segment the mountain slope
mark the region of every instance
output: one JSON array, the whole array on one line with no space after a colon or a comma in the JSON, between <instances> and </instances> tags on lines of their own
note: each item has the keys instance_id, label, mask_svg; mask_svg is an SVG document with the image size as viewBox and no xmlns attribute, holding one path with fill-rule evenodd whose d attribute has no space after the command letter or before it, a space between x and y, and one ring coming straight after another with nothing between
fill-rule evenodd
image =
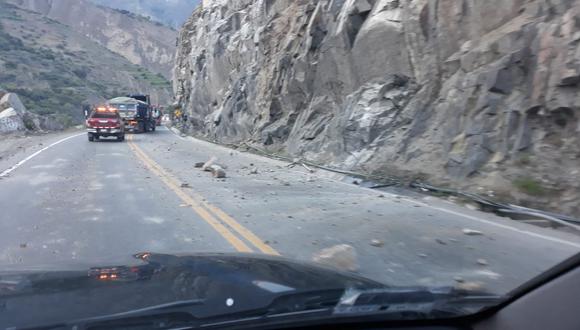
<instances>
[{"instance_id":1,"label":"mountain slope","mask_svg":"<svg viewBox=\"0 0 580 330\"><path fill-rule=\"evenodd\" d=\"M129 92L147 92L152 94L156 102L165 103L170 101L171 95L169 84L164 78L131 63L121 56L110 51L73 30L68 26L32 11L22 9L13 5L0 1L0 87L8 91L18 93L29 110L41 114L60 114L67 117L69 121L81 121L81 103L122 95Z\"/></svg>"},{"instance_id":2,"label":"mountain slope","mask_svg":"<svg viewBox=\"0 0 580 330\"><path fill-rule=\"evenodd\" d=\"M171 71L174 62L175 46L177 32L160 24L156 24L144 18L107 8L97 6L87 0L6 0L22 8L32 10L61 23L69 26L80 34L124 57L134 64L140 65L153 72L163 74L167 79L171 78Z\"/></svg>"},{"instance_id":3,"label":"mountain slope","mask_svg":"<svg viewBox=\"0 0 580 330\"><path fill-rule=\"evenodd\" d=\"M154 20L175 28L180 27L189 17L194 9L199 4L199 0L125 0L121 1L115 0L90 0L97 4L116 9L129 11L143 16L150 17Z\"/></svg>"},{"instance_id":4,"label":"mountain slope","mask_svg":"<svg viewBox=\"0 0 580 330\"><path fill-rule=\"evenodd\" d=\"M208 0L194 13L181 32L174 87L180 102L188 111L193 133L230 143L253 141L270 150L349 170L414 179L418 178L477 192L491 191L512 201L580 215L580 139L578 134L580 101L578 90L580 83L580 1L514 0L463 1L449 0L346 0L286 0L272 1L250 0Z\"/></svg>"}]
</instances>

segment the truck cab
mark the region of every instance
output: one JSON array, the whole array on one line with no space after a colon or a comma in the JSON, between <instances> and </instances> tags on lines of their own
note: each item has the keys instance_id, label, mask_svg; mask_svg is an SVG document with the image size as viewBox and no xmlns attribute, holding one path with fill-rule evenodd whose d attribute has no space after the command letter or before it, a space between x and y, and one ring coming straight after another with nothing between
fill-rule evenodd
<instances>
[{"instance_id":1,"label":"truck cab","mask_svg":"<svg viewBox=\"0 0 580 330\"><path fill-rule=\"evenodd\" d=\"M102 106L94 109L90 114L86 122L88 137L89 142L98 141L100 137L109 137L113 136L117 138L117 141L124 141L125 137L125 126L123 121L119 114L118 110L112 107Z\"/></svg>"}]
</instances>

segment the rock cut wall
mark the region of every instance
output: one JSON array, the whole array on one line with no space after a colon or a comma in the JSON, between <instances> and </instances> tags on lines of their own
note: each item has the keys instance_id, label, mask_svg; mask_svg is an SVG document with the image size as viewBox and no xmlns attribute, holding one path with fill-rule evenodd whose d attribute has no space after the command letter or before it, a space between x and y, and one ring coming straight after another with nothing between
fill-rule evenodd
<instances>
[{"instance_id":1,"label":"rock cut wall","mask_svg":"<svg viewBox=\"0 0 580 330\"><path fill-rule=\"evenodd\" d=\"M216 0L203 2L182 29L174 72L174 88L179 102L188 112L192 133L225 143L250 141L274 151L350 170L412 178L419 176L436 183L480 191L491 190L515 201L580 215L578 199L580 195L580 158L578 113L580 105L580 0L320 0Z\"/></svg>"}]
</instances>

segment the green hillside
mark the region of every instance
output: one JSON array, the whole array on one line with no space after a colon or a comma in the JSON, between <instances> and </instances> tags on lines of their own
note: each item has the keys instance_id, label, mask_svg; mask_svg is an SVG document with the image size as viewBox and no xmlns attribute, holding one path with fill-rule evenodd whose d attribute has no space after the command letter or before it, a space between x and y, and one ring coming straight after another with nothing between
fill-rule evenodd
<instances>
[{"instance_id":1,"label":"green hillside","mask_svg":"<svg viewBox=\"0 0 580 330\"><path fill-rule=\"evenodd\" d=\"M76 33L67 26L33 12L0 2L0 87L9 91L18 93L29 110L41 114L61 114L64 121L77 122L82 119L80 109L83 103L101 100L130 92L149 92L162 104L170 99L170 83L160 75L152 73L146 69L132 64L122 57Z\"/></svg>"}]
</instances>

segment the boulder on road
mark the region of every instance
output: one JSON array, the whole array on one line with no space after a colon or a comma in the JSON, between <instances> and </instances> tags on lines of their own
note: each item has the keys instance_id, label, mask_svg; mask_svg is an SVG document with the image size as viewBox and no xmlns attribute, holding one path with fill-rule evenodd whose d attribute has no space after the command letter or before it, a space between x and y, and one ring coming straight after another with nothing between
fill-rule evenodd
<instances>
[{"instance_id":1,"label":"boulder on road","mask_svg":"<svg viewBox=\"0 0 580 330\"><path fill-rule=\"evenodd\" d=\"M202 166L202 170L207 172L211 172L211 166L216 162L217 158L216 157L212 157Z\"/></svg>"},{"instance_id":2,"label":"boulder on road","mask_svg":"<svg viewBox=\"0 0 580 330\"><path fill-rule=\"evenodd\" d=\"M357 260L357 255L355 250L352 246L345 244L341 244L320 251L313 256L313 261L321 264L333 267L338 269L350 271L354 271L358 270L359 266Z\"/></svg>"},{"instance_id":3,"label":"boulder on road","mask_svg":"<svg viewBox=\"0 0 580 330\"><path fill-rule=\"evenodd\" d=\"M209 168L209 169L212 174L214 178L224 178L226 177L226 173L224 169L221 166L217 165L211 165Z\"/></svg>"},{"instance_id":4,"label":"boulder on road","mask_svg":"<svg viewBox=\"0 0 580 330\"><path fill-rule=\"evenodd\" d=\"M9 108L0 112L0 133L7 133L26 130L25 125L21 116L14 108Z\"/></svg>"},{"instance_id":5,"label":"boulder on road","mask_svg":"<svg viewBox=\"0 0 580 330\"><path fill-rule=\"evenodd\" d=\"M26 112L26 108L25 107L17 95L18 94L12 93L6 93L0 100L0 110L8 109L9 108L13 108L16 112L20 114L24 114Z\"/></svg>"}]
</instances>

